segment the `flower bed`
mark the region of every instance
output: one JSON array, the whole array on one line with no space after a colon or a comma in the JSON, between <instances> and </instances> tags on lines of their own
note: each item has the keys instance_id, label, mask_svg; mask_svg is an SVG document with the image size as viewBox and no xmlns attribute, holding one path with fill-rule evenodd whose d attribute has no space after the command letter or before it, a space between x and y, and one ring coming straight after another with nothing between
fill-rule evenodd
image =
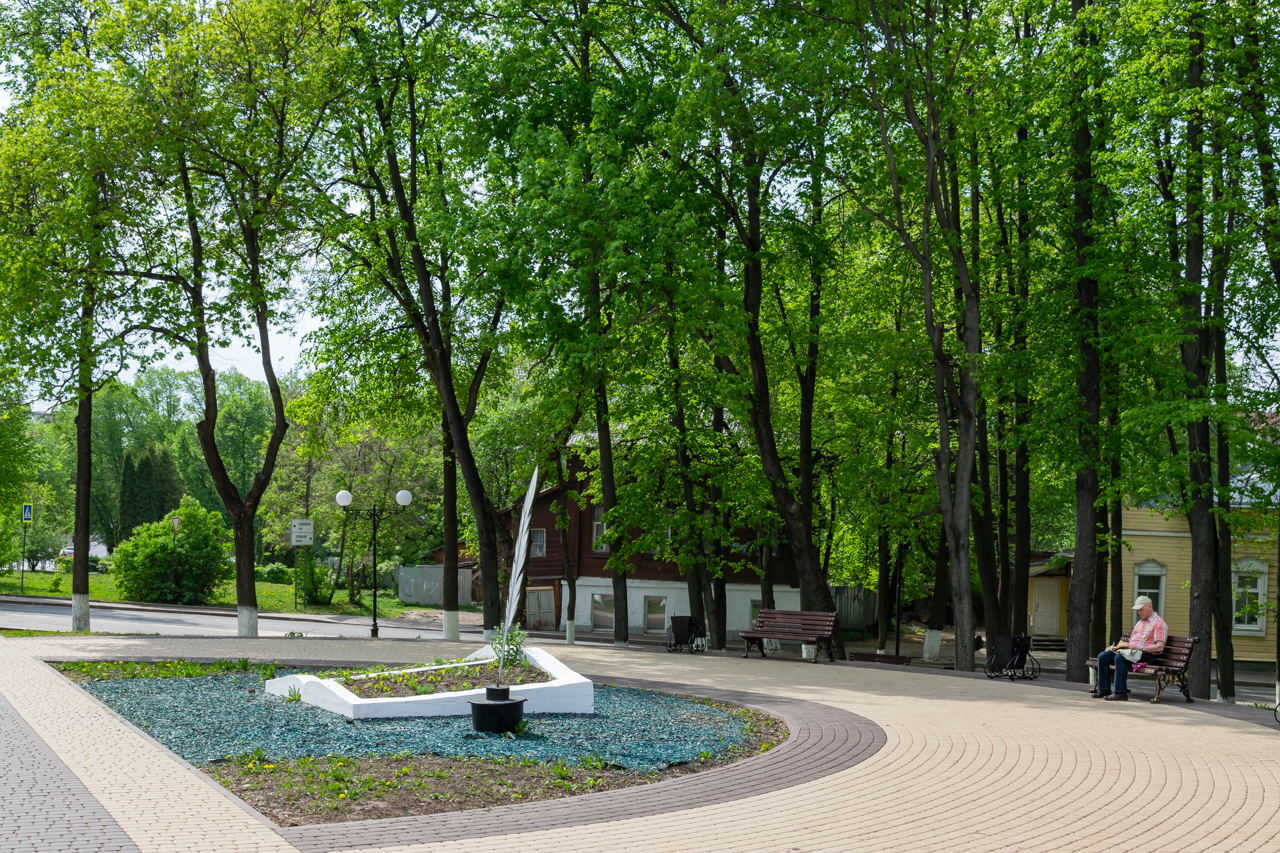
<instances>
[{"instance_id":1,"label":"flower bed","mask_svg":"<svg viewBox=\"0 0 1280 853\"><path fill-rule=\"evenodd\" d=\"M360 698L404 697L463 691L476 690L497 682L498 670L496 662L486 662L457 667L386 672L349 676L338 679L338 683ZM550 675L541 669L526 664L504 667L501 683L513 686L525 684L545 683L552 680Z\"/></svg>"},{"instance_id":2,"label":"flower bed","mask_svg":"<svg viewBox=\"0 0 1280 853\"><path fill-rule=\"evenodd\" d=\"M477 665L492 663L493 648L487 645L462 661L426 667L411 667L362 675L343 672L332 678L327 672L317 675L297 673L269 680L264 686L268 693L301 701L353 719L400 717L470 715L470 700L484 697L483 687L425 694L392 695L376 692L369 696L359 695L346 687L346 681L409 678L418 684L422 678L441 677L448 671L471 673ZM544 672L549 678L537 683L525 682L511 687L511 697L526 699L524 713L593 713L593 684L565 665L544 649L526 647L520 654L524 665ZM461 675L460 680L467 680L470 675Z\"/></svg>"}]
</instances>

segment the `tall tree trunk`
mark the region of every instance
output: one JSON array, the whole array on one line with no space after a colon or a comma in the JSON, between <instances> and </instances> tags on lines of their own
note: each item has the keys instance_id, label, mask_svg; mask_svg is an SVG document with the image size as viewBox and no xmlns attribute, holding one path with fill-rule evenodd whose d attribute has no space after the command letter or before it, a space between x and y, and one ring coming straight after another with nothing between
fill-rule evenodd
<instances>
[{"instance_id":1,"label":"tall tree trunk","mask_svg":"<svg viewBox=\"0 0 1280 853\"><path fill-rule=\"evenodd\" d=\"M576 629L576 577L570 555L570 542L568 530L570 522L568 506L569 502L568 487L564 475L562 455L559 451L556 455L556 473L560 496L559 506L557 508L557 527L561 550L562 574L566 588L566 618L564 628L566 635L566 642L571 643L575 641Z\"/></svg>"},{"instance_id":2,"label":"tall tree trunk","mask_svg":"<svg viewBox=\"0 0 1280 853\"><path fill-rule=\"evenodd\" d=\"M684 400L682 372L676 335L676 321L674 299L669 291L668 296L667 361L672 380L672 418L676 433L676 460L686 515L692 520L698 512L690 461L688 432ZM681 552L686 562L685 571L690 613L704 630L708 628L707 613L703 598L704 555L697 537L691 534L682 537Z\"/></svg>"},{"instance_id":3,"label":"tall tree trunk","mask_svg":"<svg viewBox=\"0 0 1280 853\"><path fill-rule=\"evenodd\" d=\"M771 541L766 541L759 548L760 573L761 609L776 609L773 574L773 546Z\"/></svg>"},{"instance_id":4,"label":"tall tree trunk","mask_svg":"<svg viewBox=\"0 0 1280 853\"><path fill-rule=\"evenodd\" d=\"M1077 341L1079 364L1077 379L1077 403L1080 419L1078 430L1079 451L1076 466L1074 556L1067 605L1067 644L1066 679L1070 682L1088 682L1090 604L1093 591L1093 575L1097 562L1097 503L1099 495L1098 459L1100 412L1100 367L1098 347L1098 283L1091 272L1094 216L1093 206L1092 136L1084 89L1088 86L1083 71L1077 71L1071 118L1073 129L1072 149L1074 193L1074 211L1072 237L1076 283ZM1090 46L1090 35L1080 17L1086 6L1085 0L1072 0L1072 16L1078 28L1077 49L1082 52Z\"/></svg>"},{"instance_id":5,"label":"tall tree trunk","mask_svg":"<svg viewBox=\"0 0 1280 853\"><path fill-rule=\"evenodd\" d=\"M1003 406L997 414L997 492L998 496L997 513L997 556L999 575L999 593L1001 605L1001 619L1005 632L1012 632L1015 621L1013 611L1014 600L1013 567L1011 559L1009 513L1010 508L1008 458L1005 443L1007 439L1006 415ZM1008 404L1007 396L1002 402Z\"/></svg>"},{"instance_id":6,"label":"tall tree trunk","mask_svg":"<svg viewBox=\"0 0 1280 853\"><path fill-rule=\"evenodd\" d=\"M1029 450L1026 435L1030 422L1030 401L1025 389L1029 386L1026 376L1027 326L1024 313L1029 302L1030 252L1029 202L1025 174L1026 148L1029 132L1025 125L1017 129L1019 160L1017 176L1018 194L1017 227L1018 253L1016 304L1018 308L1014 321L1013 348L1019 359L1015 382L1014 405L1014 425L1018 435L1014 453L1014 540L1012 622L1013 633L1023 635L1028 634L1029 598L1029 578L1031 534ZM1030 38L1029 15L1024 12L1022 38ZM1010 277L1010 296L1014 295L1014 277Z\"/></svg>"},{"instance_id":7,"label":"tall tree trunk","mask_svg":"<svg viewBox=\"0 0 1280 853\"><path fill-rule=\"evenodd\" d=\"M595 389L595 415L597 430L602 507L606 521L617 504L617 496L608 400L605 376L601 373L597 379ZM616 560L612 575L614 614L614 646L627 647L629 640L629 610L625 560ZM611 555L610 561L615 562Z\"/></svg>"},{"instance_id":8,"label":"tall tree trunk","mask_svg":"<svg viewBox=\"0 0 1280 853\"><path fill-rule=\"evenodd\" d=\"M1257 158L1262 201L1262 211L1260 232L1272 277L1272 286L1280 289L1280 179L1277 175L1276 160L1266 96L1267 91L1263 67L1263 52L1258 33L1259 3L1255 0L1247 0L1245 7L1242 59L1242 75L1245 79L1244 104L1251 128Z\"/></svg>"},{"instance_id":9,"label":"tall tree trunk","mask_svg":"<svg viewBox=\"0 0 1280 853\"><path fill-rule=\"evenodd\" d=\"M945 627L946 606L949 599L949 581L945 530L940 530L937 546L934 556L934 580L927 625L928 630L941 632Z\"/></svg>"},{"instance_id":10,"label":"tall tree trunk","mask_svg":"<svg viewBox=\"0 0 1280 853\"><path fill-rule=\"evenodd\" d=\"M883 653L886 649L892 615L892 576L890 546L888 531L882 527L878 536L878 574L877 593L878 651Z\"/></svg>"},{"instance_id":11,"label":"tall tree trunk","mask_svg":"<svg viewBox=\"0 0 1280 853\"><path fill-rule=\"evenodd\" d=\"M442 509L443 555L442 559L443 633L445 640L460 640L459 615L458 549L457 470L452 438L447 421L442 419Z\"/></svg>"},{"instance_id":12,"label":"tall tree trunk","mask_svg":"<svg viewBox=\"0 0 1280 853\"><path fill-rule=\"evenodd\" d=\"M1216 531L1212 513L1214 497L1211 459L1213 454L1207 418L1198 418L1187 422L1189 502L1187 514L1191 536L1192 571L1191 576L1190 633L1201 640L1193 651L1189 671L1190 690L1194 697L1208 699L1212 653L1211 633L1217 554ZM1202 278L1204 225L1203 120L1198 105L1193 105L1187 116L1186 262L1183 295L1184 340L1180 346L1182 366L1186 375L1188 402L1199 401L1206 397L1209 359L1213 356L1203 312ZM1188 88L1195 92L1203 89L1204 37L1202 30L1203 11L1193 5L1189 25L1190 56L1188 66Z\"/></svg>"},{"instance_id":13,"label":"tall tree trunk","mask_svg":"<svg viewBox=\"0 0 1280 853\"><path fill-rule=\"evenodd\" d=\"M995 636L1007 633L1007 628L1003 623L998 586L999 580L994 538L994 530L990 482L990 471L985 400L980 398L977 431L977 445L975 478L983 498L972 506L974 539L980 586L984 602L983 613L987 650L992 649Z\"/></svg>"},{"instance_id":14,"label":"tall tree trunk","mask_svg":"<svg viewBox=\"0 0 1280 853\"><path fill-rule=\"evenodd\" d=\"M805 494L796 494L778 448L772 415L772 393L760 326L763 291L761 178L759 165L762 161L757 152L748 148L743 151L743 165L749 177L746 185L747 219L741 236L748 255L743 267L743 289L751 389L749 400L750 418L763 471L777 513L782 520L798 576L802 609L835 612L835 602L822 574L820 562L812 535L812 506L804 503ZM810 454L808 473L800 472L800 481L812 483L812 458ZM844 658L843 638L837 633L836 654Z\"/></svg>"},{"instance_id":15,"label":"tall tree trunk","mask_svg":"<svg viewBox=\"0 0 1280 853\"><path fill-rule=\"evenodd\" d=\"M1100 511L1096 513L1098 523L1097 541L1102 544L1097 552L1096 557L1092 595L1088 647L1096 653L1102 651L1107 645L1107 608L1109 547L1105 544L1110 542L1108 514L1104 511Z\"/></svg>"},{"instance_id":16,"label":"tall tree trunk","mask_svg":"<svg viewBox=\"0 0 1280 853\"><path fill-rule=\"evenodd\" d=\"M1122 633L1130 627L1125 620L1125 612L1130 612L1123 597L1123 511L1124 497L1121 478L1122 470L1121 450L1122 446L1120 411L1118 407L1113 405L1109 417L1109 427L1113 439L1110 458L1111 487L1114 496L1111 504L1110 541L1111 572L1110 577L1111 592L1109 644L1118 642Z\"/></svg>"},{"instance_id":17,"label":"tall tree trunk","mask_svg":"<svg viewBox=\"0 0 1280 853\"><path fill-rule=\"evenodd\" d=\"M94 309L91 284L82 304L77 388L76 441L76 488L74 508L72 587L72 612L71 631L86 632L90 630L89 591L90 520L92 468L92 432L93 398L91 355L90 351Z\"/></svg>"},{"instance_id":18,"label":"tall tree trunk","mask_svg":"<svg viewBox=\"0 0 1280 853\"><path fill-rule=\"evenodd\" d=\"M1229 516L1231 509L1231 476L1229 428L1225 417L1219 417L1216 423L1218 505L1217 524L1217 558L1214 565L1215 573L1213 580L1215 604L1214 612L1215 638L1217 645L1217 697L1220 702L1235 703L1234 643L1232 634L1234 626L1234 593L1232 575L1232 534ZM1232 208L1226 217L1225 240L1215 242L1211 252L1211 280L1214 290L1212 303L1213 325L1214 393L1215 408L1225 412L1228 404L1227 388L1225 299L1226 283L1231 257L1235 212ZM1214 153L1215 173L1213 193L1216 208L1223 202L1221 132L1215 135ZM1234 197L1236 180L1233 176L1229 183L1229 191Z\"/></svg>"},{"instance_id":19,"label":"tall tree trunk","mask_svg":"<svg viewBox=\"0 0 1280 853\"><path fill-rule=\"evenodd\" d=\"M272 430L265 447L262 462L247 492L243 494L232 480L218 446L216 432L219 410L217 382L210 352L204 289L206 274L202 235L191 180L191 168L181 152L178 157L178 168L190 245L191 275L184 288L190 305L195 343L193 351L200 379L202 413L194 429L214 487L231 520L236 570L237 636L248 638L257 637L258 609L255 572L256 554L256 514L262 498L271 483L281 445L289 426L285 413L283 396L271 355L268 305L263 297L251 303L261 360L273 414ZM242 230L250 292L259 297L265 293L259 251L261 236L254 227L246 225Z\"/></svg>"}]
</instances>

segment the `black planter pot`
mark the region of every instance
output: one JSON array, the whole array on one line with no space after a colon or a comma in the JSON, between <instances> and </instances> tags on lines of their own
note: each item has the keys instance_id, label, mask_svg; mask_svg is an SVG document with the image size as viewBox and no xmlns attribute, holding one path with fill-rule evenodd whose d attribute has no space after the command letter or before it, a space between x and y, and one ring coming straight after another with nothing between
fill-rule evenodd
<instances>
[{"instance_id":1,"label":"black planter pot","mask_svg":"<svg viewBox=\"0 0 1280 853\"><path fill-rule=\"evenodd\" d=\"M509 698L509 687L501 687L487 686L485 699L470 699L474 731L480 732L505 733L514 733L523 718L523 707L526 700L522 698Z\"/></svg>"}]
</instances>

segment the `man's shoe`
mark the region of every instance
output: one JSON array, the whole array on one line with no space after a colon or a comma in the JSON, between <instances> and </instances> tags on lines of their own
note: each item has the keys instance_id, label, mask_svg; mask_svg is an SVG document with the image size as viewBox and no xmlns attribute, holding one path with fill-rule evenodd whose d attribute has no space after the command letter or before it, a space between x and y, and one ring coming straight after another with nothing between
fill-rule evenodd
<instances>
[{"instance_id":1,"label":"man's shoe","mask_svg":"<svg viewBox=\"0 0 1280 853\"><path fill-rule=\"evenodd\" d=\"M1111 695L1112 691L1101 691L1096 689L1089 694L1094 698L1105 698Z\"/></svg>"},{"instance_id":2,"label":"man's shoe","mask_svg":"<svg viewBox=\"0 0 1280 853\"><path fill-rule=\"evenodd\" d=\"M1110 701L1128 701L1128 695L1126 691L1125 693L1112 693L1104 697L1106 699Z\"/></svg>"}]
</instances>

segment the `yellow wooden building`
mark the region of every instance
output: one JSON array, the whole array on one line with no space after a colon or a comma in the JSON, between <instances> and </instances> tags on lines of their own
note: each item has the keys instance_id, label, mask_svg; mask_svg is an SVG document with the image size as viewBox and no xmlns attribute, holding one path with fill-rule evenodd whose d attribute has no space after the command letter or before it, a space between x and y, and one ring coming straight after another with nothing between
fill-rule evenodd
<instances>
[{"instance_id":1,"label":"yellow wooden building","mask_svg":"<svg viewBox=\"0 0 1280 853\"><path fill-rule=\"evenodd\" d=\"M1189 629L1191 562L1191 541L1187 520L1180 514L1166 519L1162 513L1144 508L1126 508L1123 512L1125 552L1123 566L1124 607L1127 613L1136 595L1148 595L1174 635L1187 636ZM1239 661L1274 662L1276 657L1275 619L1268 619L1267 603L1277 601L1277 561L1275 536L1266 534L1246 534L1235 539L1232 550L1232 586L1235 591L1234 658ZM1070 569L1066 554L1031 565L1028 603L1031 634L1043 637L1066 637L1066 603Z\"/></svg>"}]
</instances>

